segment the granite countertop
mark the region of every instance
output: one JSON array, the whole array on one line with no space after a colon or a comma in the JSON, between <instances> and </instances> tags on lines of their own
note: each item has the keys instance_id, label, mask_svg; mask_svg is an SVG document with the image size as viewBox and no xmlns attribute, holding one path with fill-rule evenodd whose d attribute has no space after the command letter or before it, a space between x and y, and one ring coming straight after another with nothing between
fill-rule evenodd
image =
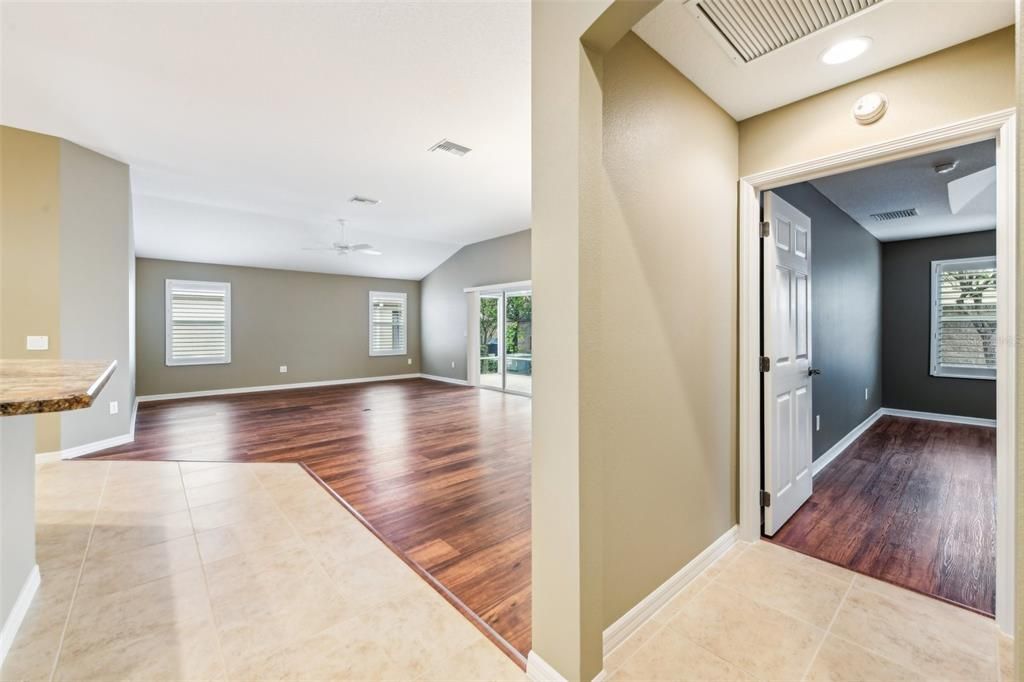
<instances>
[{"instance_id":1,"label":"granite countertop","mask_svg":"<svg viewBox=\"0 0 1024 682\"><path fill-rule=\"evenodd\" d=\"M116 361L107 363L81 361L0 359L0 416L21 415L66 411L90 407L117 367Z\"/></svg>"}]
</instances>

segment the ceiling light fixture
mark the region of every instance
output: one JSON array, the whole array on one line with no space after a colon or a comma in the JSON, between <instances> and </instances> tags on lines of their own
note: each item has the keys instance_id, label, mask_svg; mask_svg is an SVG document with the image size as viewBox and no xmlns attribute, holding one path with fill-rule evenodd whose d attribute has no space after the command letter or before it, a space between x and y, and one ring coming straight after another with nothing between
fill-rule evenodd
<instances>
[{"instance_id":1,"label":"ceiling light fixture","mask_svg":"<svg viewBox=\"0 0 1024 682\"><path fill-rule=\"evenodd\" d=\"M823 52L819 58L821 62L827 65L835 65L844 63L852 60L864 53L872 45L872 39L866 36L843 40L833 45Z\"/></svg>"}]
</instances>

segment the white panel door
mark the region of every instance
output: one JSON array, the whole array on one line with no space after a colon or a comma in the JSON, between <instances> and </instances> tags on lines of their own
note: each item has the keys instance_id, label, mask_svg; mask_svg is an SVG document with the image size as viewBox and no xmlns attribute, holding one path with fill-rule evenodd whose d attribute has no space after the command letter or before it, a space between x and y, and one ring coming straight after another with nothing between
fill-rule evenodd
<instances>
[{"instance_id":1,"label":"white panel door","mask_svg":"<svg viewBox=\"0 0 1024 682\"><path fill-rule=\"evenodd\" d=\"M764 533L772 536L812 494L812 486L811 321L811 222L808 217L773 193L765 192L764 214L770 225L769 236L763 240L763 336L764 354L769 360L769 369L764 374L764 487L771 499L764 511Z\"/></svg>"}]
</instances>

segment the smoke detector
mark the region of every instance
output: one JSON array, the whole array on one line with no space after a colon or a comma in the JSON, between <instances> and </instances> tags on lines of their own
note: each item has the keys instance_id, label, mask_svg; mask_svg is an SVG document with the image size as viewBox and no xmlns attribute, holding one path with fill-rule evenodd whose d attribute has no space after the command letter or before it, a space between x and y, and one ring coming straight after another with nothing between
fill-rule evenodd
<instances>
[{"instance_id":1,"label":"smoke detector","mask_svg":"<svg viewBox=\"0 0 1024 682\"><path fill-rule=\"evenodd\" d=\"M364 205L376 205L380 203L380 200L375 199L359 195L353 195L349 200L350 203L354 203Z\"/></svg>"},{"instance_id":2,"label":"smoke detector","mask_svg":"<svg viewBox=\"0 0 1024 682\"><path fill-rule=\"evenodd\" d=\"M447 139L443 139L427 149L431 152L442 151L461 157L473 150L471 148L458 144Z\"/></svg>"}]
</instances>

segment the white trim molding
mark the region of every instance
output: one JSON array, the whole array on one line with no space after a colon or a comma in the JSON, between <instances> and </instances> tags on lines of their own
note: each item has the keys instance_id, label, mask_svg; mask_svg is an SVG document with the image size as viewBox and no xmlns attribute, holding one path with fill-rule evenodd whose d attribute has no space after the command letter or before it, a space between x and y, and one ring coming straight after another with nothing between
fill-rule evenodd
<instances>
[{"instance_id":1,"label":"white trim molding","mask_svg":"<svg viewBox=\"0 0 1024 682\"><path fill-rule=\"evenodd\" d=\"M812 476L816 476L829 464L834 460L877 421L884 413L884 408L879 408L866 419L839 440L828 450L812 463Z\"/></svg>"},{"instance_id":2,"label":"white trim molding","mask_svg":"<svg viewBox=\"0 0 1024 682\"><path fill-rule=\"evenodd\" d=\"M606 659L616 647L623 643L626 639L647 622L663 607L692 581L718 559L736 543L739 537L739 525L732 527L694 558L606 629L603 634L603 652Z\"/></svg>"},{"instance_id":3,"label":"white trim molding","mask_svg":"<svg viewBox=\"0 0 1024 682\"><path fill-rule=\"evenodd\" d=\"M11 610L0 629L0 665L2 665L24 620L41 583L39 566L35 565L30 572L25 581Z\"/></svg>"},{"instance_id":4,"label":"white trim molding","mask_svg":"<svg viewBox=\"0 0 1024 682\"><path fill-rule=\"evenodd\" d=\"M997 419L992 419L962 416L891 408L882 408L881 412L885 415L925 420L995 428L997 424Z\"/></svg>"},{"instance_id":5,"label":"white trim molding","mask_svg":"<svg viewBox=\"0 0 1024 682\"><path fill-rule=\"evenodd\" d=\"M759 301L760 265L760 210L759 193L765 190L988 139L996 140L997 194L997 268L1000 279L997 308L999 336L996 389L997 396L996 587L996 620L1002 632L1013 633L1014 593L1015 446L1015 406L1016 344L1015 331L1017 276L1016 186L1017 162L1015 157L1016 109L1007 109L895 139L747 176L739 180L739 397L739 482L740 540L753 541L760 537L761 435L760 375L757 365L761 322Z\"/></svg>"},{"instance_id":6,"label":"white trim molding","mask_svg":"<svg viewBox=\"0 0 1024 682\"><path fill-rule=\"evenodd\" d=\"M567 682L567 678L563 677L557 670L546 661L535 651L531 650L528 654L527 661L526 678L532 682Z\"/></svg>"},{"instance_id":7,"label":"white trim molding","mask_svg":"<svg viewBox=\"0 0 1024 682\"><path fill-rule=\"evenodd\" d=\"M195 391L188 392L144 395L137 398L138 402L145 402L225 395L272 391L340 385L421 378L419 373L407 374L320 381L281 384Z\"/></svg>"},{"instance_id":8,"label":"white trim molding","mask_svg":"<svg viewBox=\"0 0 1024 682\"><path fill-rule=\"evenodd\" d=\"M424 379L441 382L464 386L468 386L469 384L466 380L449 378L436 375L425 374L420 373L419 377Z\"/></svg>"},{"instance_id":9,"label":"white trim molding","mask_svg":"<svg viewBox=\"0 0 1024 682\"><path fill-rule=\"evenodd\" d=\"M523 281L468 287L463 289L464 293L484 291L493 291L513 289L524 288L532 288L532 280Z\"/></svg>"}]
</instances>

